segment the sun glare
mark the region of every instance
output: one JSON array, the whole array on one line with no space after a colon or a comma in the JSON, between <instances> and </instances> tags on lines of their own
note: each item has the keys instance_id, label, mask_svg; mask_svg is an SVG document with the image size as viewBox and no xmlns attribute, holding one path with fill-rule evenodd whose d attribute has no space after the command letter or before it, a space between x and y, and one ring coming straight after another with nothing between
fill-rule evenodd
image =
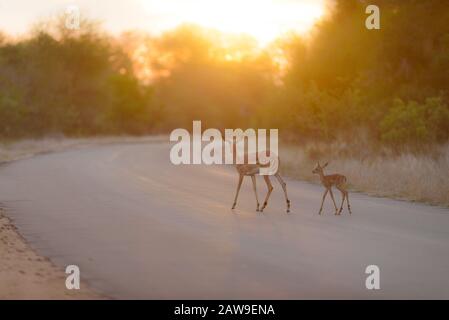
<instances>
[{"instance_id":1,"label":"sun glare","mask_svg":"<svg viewBox=\"0 0 449 320\"><path fill-rule=\"evenodd\" d=\"M226 33L244 33L255 37L260 45L265 45L283 33L293 30L302 33L307 32L312 26L324 13L324 2L317 0L205 0L166 0L162 1L156 0L140 0L149 17L157 20L161 31L175 27L183 23L194 23L207 28L213 28Z\"/></svg>"}]
</instances>

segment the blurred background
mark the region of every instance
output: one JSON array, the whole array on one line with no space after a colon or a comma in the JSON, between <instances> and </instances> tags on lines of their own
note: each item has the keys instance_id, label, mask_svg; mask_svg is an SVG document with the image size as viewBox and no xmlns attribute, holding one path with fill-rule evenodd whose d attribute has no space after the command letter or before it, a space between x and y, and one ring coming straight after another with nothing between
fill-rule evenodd
<instances>
[{"instance_id":1,"label":"blurred background","mask_svg":"<svg viewBox=\"0 0 449 320\"><path fill-rule=\"evenodd\" d=\"M20 0L0 5L0 137L4 142L52 136L81 137L104 135L146 135L166 133L175 128L191 128L193 120L201 120L204 128L278 128L284 143L281 155L287 174L311 180L310 168L316 160L331 161L331 167L348 175L353 188L376 194L449 205L449 148L447 143L449 136L449 12L446 0L387 0L365 1L360 0L202 1L76 1L69 3L51 0L37 2ZM366 6L375 3L381 11L381 30L365 29ZM68 4L79 5L81 17L79 30L67 29L65 11Z\"/></svg>"}]
</instances>

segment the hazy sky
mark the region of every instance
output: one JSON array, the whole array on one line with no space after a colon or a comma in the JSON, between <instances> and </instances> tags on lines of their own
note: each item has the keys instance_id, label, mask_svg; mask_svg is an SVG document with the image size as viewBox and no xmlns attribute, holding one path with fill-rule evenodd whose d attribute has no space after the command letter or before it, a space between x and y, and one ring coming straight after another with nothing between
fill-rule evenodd
<instances>
[{"instance_id":1,"label":"hazy sky","mask_svg":"<svg viewBox=\"0 0 449 320\"><path fill-rule=\"evenodd\" d=\"M142 29L155 33L175 27L183 22L190 22L228 32L242 32L250 34L257 38L262 44L271 40L281 33L293 29L303 32L310 28L313 23L324 11L324 0L74 0L70 1L60 0L0 0L0 30L12 34L21 34L26 32L34 22L64 12L66 7L70 5L77 5L83 14L102 21L105 28L114 32L132 29Z\"/></svg>"}]
</instances>

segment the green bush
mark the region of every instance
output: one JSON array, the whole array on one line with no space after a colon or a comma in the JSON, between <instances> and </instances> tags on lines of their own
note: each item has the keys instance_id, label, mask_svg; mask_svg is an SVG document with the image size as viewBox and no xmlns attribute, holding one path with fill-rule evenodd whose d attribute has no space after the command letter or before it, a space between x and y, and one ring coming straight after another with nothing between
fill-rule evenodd
<instances>
[{"instance_id":1,"label":"green bush","mask_svg":"<svg viewBox=\"0 0 449 320\"><path fill-rule=\"evenodd\" d=\"M449 138L449 110L440 97L426 98L424 105L414 101L410 101L406 104L400 99L395 100L393 106L384 117L380 124L381 136L382 141L386 143L395 145L406 144L418 145L433 142L443 142Z\"/></svg>"},{"instance_id":2,"label":"green bush","mask_svg":"<svg viewBox=\"0 0 449 320\"><path fill-rule=\"evenodd\" d=\"M127 75L112 75L108 81L108 88L112 95L109 107L106 112L106 122L111 126L112 130L119 133L124 132L134 134L142 134L148 131L152 123L152 111L150 103L152 94L151 87L142 86L135 77Z\"/></svg>"}]
</instances>

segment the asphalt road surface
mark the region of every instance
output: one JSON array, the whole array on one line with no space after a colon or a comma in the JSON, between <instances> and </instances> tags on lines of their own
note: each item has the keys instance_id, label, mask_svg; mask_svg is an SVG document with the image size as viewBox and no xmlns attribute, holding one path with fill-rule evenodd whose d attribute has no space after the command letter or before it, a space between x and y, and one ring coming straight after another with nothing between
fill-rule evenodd
<instances>
[{"instance_id":1,"label":"asphalt road surface","mask_svg":"<svg viewBox=\"0 0 449 320\"><path fill-rule=\"evenodd\" d=\"M287 215L281 188L275 179L271 201L263 214L255 212L255 201L249 177L244 181L236 211L231 209L238 176L232 166L209 166L201 165L173 166L169 160L169 145L161 143L143 144L120 144L92 147L39 156L0 166L0 201L23 235L36 250L62 267L74 264L80 267L81 277L93 287L114 298L210 298L250 299L353 298L369 299L374 298L449 298L449 209L371 197L350 192L353 213L351 217L345 210L341 216L334 216L330 198L326 200L324 215L317 215L323 190L320 186L286 179L293 212ZM380 270L380 290L368 290L365 285L367 265L377 265ZM266 187L262 178L257 177L259 198L264 198ZM341 194L335 192L338 203Z\"/></svg>"}]
</instances>

